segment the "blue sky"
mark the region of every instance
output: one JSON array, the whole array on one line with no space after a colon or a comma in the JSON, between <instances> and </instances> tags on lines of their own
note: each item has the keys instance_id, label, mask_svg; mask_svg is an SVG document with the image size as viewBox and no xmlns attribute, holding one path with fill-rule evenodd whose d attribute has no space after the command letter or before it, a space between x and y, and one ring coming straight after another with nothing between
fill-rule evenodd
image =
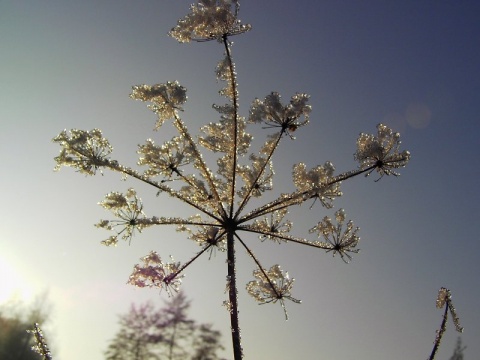
<instances>
[{"instance_id":1,"label":"blue sky","mask_svg":"<svg viewBox=\"0 0 480 360\"><path fill-rule=\"evenodd\" d=\"M436 293L442 285L450 289L463 326L467 360L480 353L479 266L479 155L480 54L478 50L480 5L475 1L301 1L242 2L240 18L253 26L252 32L233 38L242 114L247 115L250 102L278 90L285 100L298 91L311 94L311 124L295 133L297 141L285 141L273 162L277 173L274 190L277 194L292 189L291 166L304 161L309 168L331 160L339 172L354 169L355 140L360 132L374 133L376 124L382 122L402 133L402 146L413 154L411 161L398 178L356 178L343 184L344 196L336 202L361 229L360 252L348 266L335 257L292 244L264 244L253 238L247 240L267 268L277 262L296 279L293 295L303 300L302 305L288 304L290 319L286 323L280 306L258 306L240 286L240 322L246 359L390 359L394 360L427 358L443 312L435 308ZM49 328L55 357L60 360L99 359L116 330L117 314L125 312L132 302L163 302L157 291L133 289L125 284L134 264L151 250L186 262L198 247L173 229L152 229L113 249L98 244L109 234L92 226L109 215L96 204L106 193L135 187L144 201L148 215L186 214L181 206L132 181L122 182L116 173L87 178L68 169L53 173L54 161L59 149L50 140L64 128L101 129L114 146L114 157L129 166L136 164L136 147L150 137L159 143L172 137L168 130L152 133L155 117L144 105L127 98L132 85L177 80L189 90L183 118L195 135L199 127L217 118L210 104L220 102L213 70L224 50L216 42L182 45L165 35L188 12L189 1L134 1L8 0L0 2L0 99L0 146L3 198L0 252L2 279L0 293L4 301L16 287L26 294L48 289L54 308ZM207 257L188 269L183 288L192 301L192 317L221 329L228 348L229 317L223 307L226 270L222 253L208 261ZM316 205L310 210L307 205L292 214L295 235L303 233L333 211ZM450 321L437 360L450 358L457 336ZM239 250L239 284L249 281L255 264ZM253 135L260 140L266 132L251 128Z\"/></svg>"}]
</instances>

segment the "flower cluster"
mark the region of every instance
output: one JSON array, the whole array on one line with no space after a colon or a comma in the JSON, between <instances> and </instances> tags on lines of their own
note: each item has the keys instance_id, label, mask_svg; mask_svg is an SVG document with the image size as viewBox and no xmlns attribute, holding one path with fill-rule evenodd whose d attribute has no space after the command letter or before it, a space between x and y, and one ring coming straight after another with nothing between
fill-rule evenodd
<instances>
[{"instance_id":1,"label":"flower cluster","mask_svg":"<svg viewBox=\"0 0 480 360\"><path fill-rule=\"evenodd\" d=\"M335 214L335 219L338 225L334 225L331 219L327 216L314 227L309 230L310 233L318 232L318 236L324 238L325 242L317 242L317 244L323 246L327 252L332 252L334 256L337 252L345 262L349 262L352 258L350 253L357 253L360 251L356 247L360 239L357 234L359 228L354 226L353 222L351 220L347 222L345 230L343 226L345 222L345 213L344 209L339 209Z\"/></svg>"},{"instance_id":2,"label":"flower cluster","mask_svg":"<svg viewBox=\"0 0 480 360\"><path fill-rule=\"evenodd\" d=\"M177 110L182 110L181 106L186 102L187 98L186 93L186 89L177 82L179 81L170 81L164 84L157 84L152 86L148 85L139 85L133 86L133 90L130 96L133 99L145 102L151 102L152 104L147 106L159 117L156 124L156 129L160 128L166 120L175 118L177 114Z\"/></svg>"},{"instance_id":3,"label":"flower cluster","mask_svg":"<svg viewBox=\"0 0 480 360\"><path fill-rule=\"evenodd\" d=\"M293 170L293 181L298 190L305 193L305 198L310 198L319 199L323 206L330 209L333 205L333 200L337 197L343 196L340 190L340 182L333 181L333 176L335 169L331 162L325 162L325 165L319 165L307 171L305 164L301 163L294 165Z\"/></svg>"},{"instance_id":4,"label":"flower cluster","mask_svg":"<svg viewBox=\"0 0 480 360\"><path fill-rule=\"evenodd\" d=\"M137 197L136 192L133 188L127 190L125 195L118 192L112 192L106 195L104 200L98 204L104 208L112 212L119 220L100 220L99 224L94 225L99 228L103 228L107 230L115 230L118 226L120 229L116 235L111 236L106 240L102 241L102 244L109 246L116 246L118 242L118 236L121 235L123 239L130 241L136 230L141 233L144 228L152 225L152 221L146 218L142 210L143 206L141 200Z\"/></svg>"},{"instance_id":5,"label":"flower cluster","mask_svg":"<svg viewBox=\"0 0 480 360\"><path fill-rule=\"evenodd\" d=\"M249 282L246 287L249 294L253 297L261 304L270 303L279 301L285 313L286 318L288 319L288 315L286 311L284 300L287 299L297 303L301 303L301 301L292 297L291 294L291 290L293 286L294 279L289 277L288 272L284 273L281 269L279 265L273 265L267 272L263 269L258 269L253 271L253 276L257 279Z\"/></svg>"},{"instance_id":6,"label":"flower cluster","mask_svg":"<svg viewBox=\"0 0 480 360\"><path fill-rule=\"evenodd\" d=\"M179 274L180 267L180 263L172 261L171 263L164 263L156 251L151 251L150 253L141 259L143 263L142 265L136 264L132 273L129 278L128 283L137 287L148 287L165 288L169 294L173 291L178 292L182 279L185 276Z\"/></svg>"},{"instance_id":7,"label":"flower cluster","mask_svg":"<svg viewBox=\"0 0 480 360\"><path fill-rule=\"evenodd\" d=\"M376 127L378 132L377 136L361 133L357 141L357 150L353 157L360 163L360 169L372 169L367 173L367 177L375 169L383 178L383 175L391 175L398 176L399 174L393 170L405 166L410 159L410 153L406 150L399 152L400 140L400 134L394 132L384 124L380 124Z\"/></svg>"},{"instance_id":8,"label":"flower cluster","mask_svg":"<svg viewBox=\"0 0 480 360\"><path fill-rule=\"evenodd\" d=\"M266 96L264 100L255 99L251 105L249 121L253 123L265 123L269 127L279 127L284 132L294 132L299 127L306 125L309 120L309 114L311 111L311 106L307 104L310 95L298 93L291 97L290 104L285 106L280 102L281 97L279 93L273 91L270 95Z\"/></svg>"},{"instance_id":9,"label":"flower cluster","mask_svg":"<svg viewBox=\"0 0 480 360\"><path fill-rule=\"evenodd\" d=\"M244 186L239 190L238 194L241 198L245 198L249 192L252 197L260 197L263 192L273 189L273 184L272 184L274 172L272 163L267 161L264 157L251 154L250 158L252 166L247 165L239 167L238 172L244 181Z\"/></svg>"},{"instance_id":10,"label":"flower cluster","mask_svg":"<svg viewBox=\"0 0 480 360\"><path fill-rule=\"evenodd\" d=\"M197 225L197 229L193 230L184 224L177 226L177 231L182 232L186 232L189 234L188 238L194 241L198 244L205 248L208 247L219 249L221 251L226 251L226 244L225 231L221 231L219 227L214 226L210 225ZM189 218L191 222L201 222L202 220L201 216L197 215Z\"/></svg>"},{"instance_id":11,"label":"flower cluster","mask_svg":"<svg viewBox=\"0 0 480 360\"><path fill-rule=\"evenodd\" d=\"M139 146L138 154L141 156L138 162L139 165L145 165L149 167L144 174L147 177L154 177L160 175L170 177L174 174L178 176L182 176L180 167L190 163L192 155L191 148L185 140L180 137L174 137L172 140L165 143L161 146L155 145L154 140L148 139L144 145Z\"/></svg>"},{"instance_id":12,"label":"flower cluster","mask_svg":"<svg viewBox=\"0 0 480 360\"><path fill-rule=\"evenodd\" d=\"M284 208L270 213L270 215L260 219L256 219L250 227L250 229L261 234L259 237L263 242L268 239L279 243L288 241L279 236L285 235L290 232L293 224L290 220L283 221L284 217L288 212L288 208Z\"/></svg>"},{"instance_id":13,"label":"flower cluster","mask_svg":"<svg viewBox=\"0 0 480 360\"><path fill-rule=\"evenodd\" d=\"M439 290L438 295L436 301L436 307L440 309L441 308L442 308L446 305L452 316L455 327L458 332L463 332L463 328L460 324L459 319L454 306L453 305L451 297L451 293L449 289L443 287Z\"/></svg>"},{"instance_id":14,"label":"flower cluster","mask_svg":"<svg viewBox=\"0 0 480 360\"><path fill-rule=\"evenodd\" d=\"M191 5L191 13L179 20L176 26L168 34L180 42L217 40L221 41L224 37L242 34L250 30L251 26L247 24L245 25L237 18L239 8L239 4L237 0L203 0L195 4Z\"/></svg>"},{"instance_id":15,"label":"flower cluster","mask_svg":"<svg viewBox=\"0 0 480 360\"><path fill-rule=\"evenodd\" d=\"M109 160L108 157L111 153L113 149L108 140L103 137L102 133L99 129L95 129L88 131L72 129L68 135L66 129L53 139L53 142L58 143L61 147L60 154L55 159L56 163L55 170L58 171L62 166L75 167L78 171L87 175L95 175L97 170L109 165L115 165L116 163Z\"/></svg>"}]
</instances>

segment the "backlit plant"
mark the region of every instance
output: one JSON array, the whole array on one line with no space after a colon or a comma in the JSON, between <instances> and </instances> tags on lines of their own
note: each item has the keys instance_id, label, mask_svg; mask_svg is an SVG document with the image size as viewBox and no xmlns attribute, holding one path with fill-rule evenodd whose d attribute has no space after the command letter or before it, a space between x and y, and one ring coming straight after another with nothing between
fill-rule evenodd
<instances>
[{"instance_id":1,"label":"backlit plant","mask_svg":"<svg viewBox=\"0 0 480 360\"><path fill-rule=\"evenodd\" d=\"M311 111L308 94L295 93L286 104L277 92L273 92L260 99L253 100L247 117L240 116L237 76L233 60L231 37L251 31L251 26L243 24L239 19L239 3L235 0L203 0L191 6L191 12L171 30L170 35L181 43L215 41L224 49L224 56L216 66L216 77L226 85L218 92L227 99L226 104L212 106L219 114L220 119L201 127L199 136L193 136L180 116L183 106L187 100L186 89L175 80L159 84L134 86L130 98L147 103L157 117L155 130L171 124L179 134L160 145L149 139L138 148L140 170L121 165L118 161L111 158L112 147L99 129L63 131L52 140L62 147L55 167L69 166L86 175L94 175L107 169L130 177L156 188L161 195L167 195L191 206L193 214L184 218L147 215L135 190L131 188L124 193L110 192L100 204L114 215L115 220L102 220L95 226L111 231L112 235L101 243L114 247L120 239L131 241L133 235L150 226L173 225L188 238L196 242L201 248L193 258L183 263L172 261L167 263L154 251L142 258L142 264L135 266L128 282L139 287L155 287L175 292L180 285L185 270L199 257L214 250L226 253L226 267L228 298L225 303L230 315L234 358L238 360L243 357L238 316L237 283L236 276L238 266L234 251L243 248L252 258L254 280L245 285L248 293L260 303L280 303L286 314L285 301L301 302L292 296L293 277L276 265L266 268L244 240L246 236L258 237L260 241L272 241L279 244L292 243L320 249L338 256L347 263L358 250L358 228L347 218L344 209L337 210L332 217L326 216L310 229L312 240L292 234L293 223L288 218L289 209L307 202L316 202L327 209L332 208L334 199L342 195L340 188L342 182L362 174L367 176L374 172L379 175L376 181L385 176L398 175L397 171L408 163L410 156L408 151L400 150L399 134L380 123L376 135L360 134L354 156L360 165L355 170L337 173L332 163L327 162L309 169L303 162L292 166L294 191L276 194L270 202L258 202L265 193L273 191L274 168L272 162L275 153L281 142L295 140L294 134L300 136L302 128L308 124ZM256 126L261 127L271 132L259 149L252 149L252 134L246 131ZM217 156L216 171L212 171L202 153L213 153Z\"/></svg>"}]
</instances>

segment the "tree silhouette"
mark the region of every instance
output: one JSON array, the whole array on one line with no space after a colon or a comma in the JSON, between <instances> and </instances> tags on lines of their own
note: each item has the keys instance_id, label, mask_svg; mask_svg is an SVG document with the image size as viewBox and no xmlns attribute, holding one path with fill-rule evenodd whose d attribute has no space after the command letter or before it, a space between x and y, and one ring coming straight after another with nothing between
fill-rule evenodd
<instances>
[{"instance_id":1,"label":"tree silhouette","mask_svg":"<svg viewBox=\"0 0 480 360\"><path fill-rule=\"evenodd\" d=\"M230 318L234 359L239 360L243 357L238 312L238 294L236 248L241 247L250 255L254 268L254 279L247 284L247 291L260 303L280 303L286 314L285 301L301 302L292 295L293 279L278 264L266 268L243 239L254 234L259 240L306 246L337 255L347 263L358 250L358 228L347 218L344 209L337 210L332 217L325 216L304 235L290 235L293 223L287 218L289 209L298 207L306 202L319 204L327 209L332 208L334 199L342 195L340 188L342 182L363 175L379 174L377 181L386 176L398 176L398 169L404 167L410 159L410 152L400 149L400 135L383 124L378 125L376 134L360 134L354 156L359 165L352 170L337 173L332 163L328 162L309 168L303 162L293 166L293 183L296 190L277 193L271 201L256 203L256 199L273 190L274 171L272 161L281 142L295 140L295 135L308 124L311 111L308 94L295 93L286 105L278 92L272 92L264 98L253 101L247 118L240 115L237 75L233 59L231 38L251 30L251 26L243 24L239 19L239 2L235 0L203 0L191 6L191 12L177 23L169 34L181 43L216 41L223 49L224 55L216 67L217 79L226 85L218 92L228 100L226 104L213 106L221 120L204 125L196 139L179 116L187 99L186 88L174 81L153 85L134 85L130 98L148 103L157 118L155 129L165 126L168 120L179 134L158 146L151 138L138 148L140 166L145 166L146 170L141 172L110 158L113 148L99 129L63 131L52 140L61 146L56 167L70 166L87 175L94 175L107 169L135 179L156 189L159 195L167 195L190 206L193 213L184 217L146 216L140 197L132 187L126 193L110 192L100 204L115 216L116 220L101 220L96 226L114 232L102 243L108 246L117 245L119 239L131 241L133 235L153 226L173 225L201 247L196 255L183 263L173 261L165 262L154 250L142 259L142 264L135 266L128 283L140 287L157 287L172 292L178 290L186 269L199 257L216 249L226 252L226 267L228 298L224 303ZM253 137L246 129L256 125L269 132L264 143L253 151ZM217 155L215 173L202 153L201 149Z\"/></svg>"},{"instance_id":2,"label":"tree silhouette","mask_svg":"<svg viewBox=\"0 0 480 360\"><path fill-rule=\"evenodd\" d=\"M42 356L30 350L37 344L35 337L35 332L27 331L33 328L35 323L43 323L47 322L50 311L46 293L38 296L30 307L14 299L0 306L0 359L5 360L40 360Z\"/></svg>"},{"instance_id":3,"label":"tree silhouette","mask_svg":"<svg viewBox=\"0 0 480 360\"><path fill-rule=\"evenodd\" d=\"M150 302L139 306L132 305L128 313L120 316L120 329L113 340L111 341L105 354L107 360L143 360L152 359L185 360L189 359L204 360L218 360L217 352L222 349L220 332L213 330L209 324L203 324L197 325L195 321L187 316L190 303L181 291L160 309L156 309Z\"/></svg>"}]
</instances>

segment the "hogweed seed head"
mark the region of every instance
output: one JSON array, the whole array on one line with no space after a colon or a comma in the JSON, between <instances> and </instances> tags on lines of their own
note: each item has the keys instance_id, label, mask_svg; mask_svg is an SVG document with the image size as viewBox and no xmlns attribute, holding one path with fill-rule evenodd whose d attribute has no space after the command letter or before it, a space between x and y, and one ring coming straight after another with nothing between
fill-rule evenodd
<instances>
[{"instance_id":1,"label":"hogweed seed head","mask_svg":"<svg viewBox=\"0 0 480 360\"><path fill-rule=\"evenodd\" d=\"M334 255L338 253L345 262L352 260L351 253L358 253L359 249L356 248L361 238L357 235L359 228L354 226L353 221L348 221L345 228L343 226L345 222L345 213L344 209L339 209L335 214L336 226L329 217L326 217L314 227L309 230L310 234L316 232L318 236L324 238L325 242L320 241L315 243L324 246L325 252L330 252Z\"/></svg>"},{"instance_id":2,"label":"hogweed seed head","mask_svg":"<svg viewBox=\"0 0 480 360\"><path fill-rule=\"evenodd\" d=\"M238 14L239 4L237 0L230 1L228 0L203 0L195 4L191 5L191 13L179 20L176 26L170 31L169 35L181 42L217 40L221 41L222 38L245 33L251 29L251 25L247 24L245 25L237 18Z\"/></svg>"},{"instance_id":3,"label":"hogweed seed head","mask_svg":"<svg viewBox=\"0 0 480 360\"><path fill-rule=\"evenodd\" d=\"M294 190L271 197L268 202L257 204L257 200L274 190L274 155L285 138L308 124L311 111L308 94L298 92L284 105L278 92L272 92L262 100L255 99L250 107L248 120L240 115L237 75L231 51L230 37L250 30L251 26L242 24L238 18L239 4L237 0L203 0L191 6L191 12L171 30L170 35L181 42L217 40L223 45L224 54L215 69L217 80L224 82L220 94L226 98L227 104L212 106L219 113L219 120L201 127L199 136L194 137L180 116L187 98L185 88L175 81L151 85L134 85L130 98L148 103L148 107L157 115L156 130L168 120L179 135L159 145L150 139L138 147L138 165L146 167L143 173L110 160L112 148L99 130L61 132L53 141L61 146L60 155L55 158L57 171L61 166L70 166L88 175L95 175L97 170L109 169L153 187L158 195L165 194L191 207L194 215L183 217L147 217L143 210L143 203L132 188L125 193L112 192L99 204L114 215L115 220L101 220L96 226L115 233L101 243L110 246L116 246L120 238L131 241L133 234L153 225L172 225L200 246L196 254L183 264L173 261L166 264L154 250L141 259L142 263L135 266L127 283L140 287L153 287L167 290L169 294L178 290L186 268L206 252L218 249L226 255L228 299L225 303L230 314L235 359L242 359L238 313L235 245L244 248L257 269L252 273L255 279L247 284L247 292L261 304L279 302L286 314L284 299L299 303L292 295L293 280L276 264L266 271L244 238L252 233L262 241L269 240L279 243L297 244L325 250L347 262L358 252L358 227L346 219L343 209L336 211L333 220L327 216L309 231L318 236L314 241L291 234L293 225L286 217L290 209L317 198L326 209L332 208L334 200L341 195L340 186L342 181L376 170L381 175L398 175L394 170L407 164L411 154L399 150L399 135L384 125L378 125L378 135L359 135L355 157L361 168L337 174L331 161L308 169L304 163L294 164L292 172ZM264 129L272 129L258 150L254 150L253 136L246 130L258 124ZM212 170L208 163L212 156L216 156L216 169Z\"/></svg>"},{"instance_id":4,"label":"hogweed seed head","mask_svg":"<svg viewBox=\"0 0 480 360\"><path fill-rule=\"evenodd\" d=\"M163 124L167 120L175 118L178 110L182 110L182 105L187 101L186 89L177 82L179 81L170 81L163 84L157 84L152 86L146 85L139 85L133 86L130 96L133 99L152 103L147 107L152 110L158 117L155 129L159 129Z\"/></svg>"},{"instance_id":5,"label":"hogweed seed head","mask_svg":"<svg viewBox=\"0 0 480 360\"><path fill-rule=\"evenodd\" d=\"M399 176L399 173L395 172L394 169L405 167L410 159L410 153L405 150L400 152L399 148L400 144L400 134L394 132L384 124L377 124L377 136L368 134L361 133L357 141L357 150L353 157L359 162L360 169L364 169L371 168L379 173L381 177L384 175L390 175ZM371 171L366 174L368 177Z\"/></svg>"},{"instance_id":6,"label":"hogweed seed head","mask_svg":"<svg viewBox=\"0 0 480 360\"><path fill-rule=\"evenodd\" d=\"M291 294L291 290L293 286L294 279L289 277L288 272L283 272L278 264L273 266L267 271L259 269L253 271L253 276L257 279L249 282L246 287L248 292L255 300L261 304L280 302L285 314L286 319L288 319L288 315L285 306L284 300L287 299L296 303L301 303L301 301L292 297Z\"/></svg>"},{"instance_id":7,"label":"hogweed seed head","mask_svg":"<svg viewBox=\"0 0 480 360\"><path fill-rule=\"evenodd\" d=\"M62 166L66 166L75 168L81 173L88 175L95 175L96 171L110 165L115 165L115 162L110 161L108 157L111 153L113 149L108 140L103 137L102 133L99 129L95 129L88 131L73 129L68 133L64 130L51 141L59 144L61 148L59 156L55 157L56 165L54 169L58 171Z\"/></svg>"}]
</instances>

